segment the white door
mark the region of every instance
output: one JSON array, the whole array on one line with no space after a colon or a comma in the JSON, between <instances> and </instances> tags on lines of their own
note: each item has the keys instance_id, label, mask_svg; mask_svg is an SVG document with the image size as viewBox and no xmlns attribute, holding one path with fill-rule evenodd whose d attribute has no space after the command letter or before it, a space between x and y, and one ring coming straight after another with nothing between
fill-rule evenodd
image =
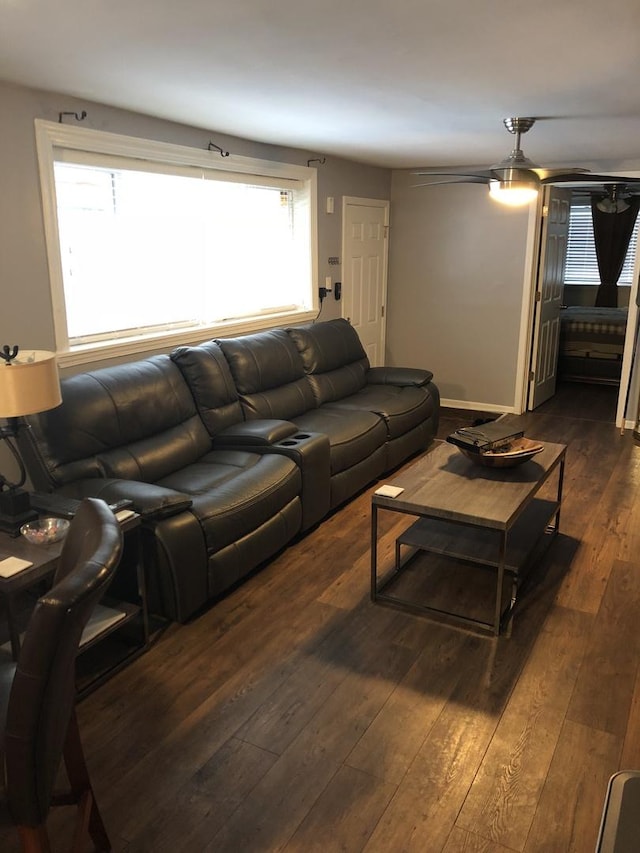
<instances>
[{"instance_id":1,"label":"white door","mask_svg":"<svg viewBox=\"0 0 640 853\"><path fill-rule=\"evenodd\" d=\"M385 311L387 282L389 201L343 197L342 316L348 319L357 331L372 366L383 366L385 358Z\"/></svg>"},{"instance_id":2,"label":"white door","mask_svg":"<svg viewBox=\"0 0 640 853\"><path fill-rule=\"evenodd\" d=\"M571 190L548 187L543 216L536 293L531 371L528 409L534 409L554 395L556 386L560 324L560 315L563 293L563 279L568 237Z\"/></svg>"}]
</instances>

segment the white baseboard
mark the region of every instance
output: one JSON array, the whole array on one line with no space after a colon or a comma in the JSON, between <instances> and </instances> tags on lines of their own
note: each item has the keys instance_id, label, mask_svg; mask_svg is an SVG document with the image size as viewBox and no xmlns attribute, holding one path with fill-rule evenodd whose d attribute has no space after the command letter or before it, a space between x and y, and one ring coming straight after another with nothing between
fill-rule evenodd
<instances>
[{"instance_id":1,"label":"white baseboard","mask_svg":"<svg viewBox=\"0 0 640 853\"><path fill-rule=\"evenodd\" d=\"M475 402L463 400L441 399L440 404L442 408L450 408L502 414L519 414L513 406L498 406L494 404Z\"/></svg>"}]
</instances>

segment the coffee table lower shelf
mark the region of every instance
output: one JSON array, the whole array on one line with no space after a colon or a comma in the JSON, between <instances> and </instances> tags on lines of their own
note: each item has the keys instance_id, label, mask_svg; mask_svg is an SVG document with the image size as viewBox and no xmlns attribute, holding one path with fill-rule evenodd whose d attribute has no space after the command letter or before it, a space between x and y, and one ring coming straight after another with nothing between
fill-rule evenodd
<instances>
[{"instance_id":1,"label":"coffee table lower shelf","mask_svg":"<svg viewBox=\"0 0 640 853\"><path fill-rule=\"evenodd\" d=\"M560 501L533 499L508 530L483 527L426 517L420 518L408 527L397 539L395 545L395 564L392 570L379 580L375 561L372 576L372 597L374 601L386 602L417 613L441 616L497 634L508 624L516 605L517 596L528 576L531 566L551 542L557 533L557 518L560 507ZM393 594L389 590L414 556L421 552L428 552L496 571L496 619L492 622L476 619L458 612L433 607L421 602ZM505 574L511 577L511 591L505 607L502 602Z\"/></svg>"}]
</instances>

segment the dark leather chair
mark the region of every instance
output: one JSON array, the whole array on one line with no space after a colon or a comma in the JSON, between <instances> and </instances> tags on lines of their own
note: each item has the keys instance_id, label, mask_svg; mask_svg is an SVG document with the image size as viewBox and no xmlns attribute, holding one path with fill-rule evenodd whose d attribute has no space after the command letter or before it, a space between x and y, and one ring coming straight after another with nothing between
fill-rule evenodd
<instances>
[{"instance_id":1,"label":"dark leather chair","mask_svg":"<svg viewBox=\"0 0 640 853\"><path fill-rule=\"evenodd\" d=\"M94 608L112 579L122 552L122 534L117 520L105 502L87 497L82 503L70 526L50 592L40 597L30 618L17 664L0 666L0 722L2 737L0 751L3 773L0 794L0 824L17 826L24 853L50 850L46 822L51 805L77 804L78 812L72 850L81 850L87 829L97 850L110 850L111 846L94 798L80 739L75 708L75 660L82 633ZM63 757L71 790L62 796L52 792Z\"/></svg>"}]
</instances>

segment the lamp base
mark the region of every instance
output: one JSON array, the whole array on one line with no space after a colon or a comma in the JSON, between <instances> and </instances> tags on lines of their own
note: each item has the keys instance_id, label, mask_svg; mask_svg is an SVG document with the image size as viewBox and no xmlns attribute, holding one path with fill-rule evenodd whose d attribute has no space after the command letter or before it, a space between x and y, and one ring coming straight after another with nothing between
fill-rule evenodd
<instances>
[{"instance_id":1,"label":"lamp base","mask_svg":"<svg viewBox=\"0 0 640 853\"><path fill-rule=\"evenodd\" d=\"M0 492L0 531L7 533L11 536L16 537L20 534L20 529L21 525L38 517L38 513L31 508L29 494L23 490L18 488L11 488Z\"/></svg>"}]
</instances>

